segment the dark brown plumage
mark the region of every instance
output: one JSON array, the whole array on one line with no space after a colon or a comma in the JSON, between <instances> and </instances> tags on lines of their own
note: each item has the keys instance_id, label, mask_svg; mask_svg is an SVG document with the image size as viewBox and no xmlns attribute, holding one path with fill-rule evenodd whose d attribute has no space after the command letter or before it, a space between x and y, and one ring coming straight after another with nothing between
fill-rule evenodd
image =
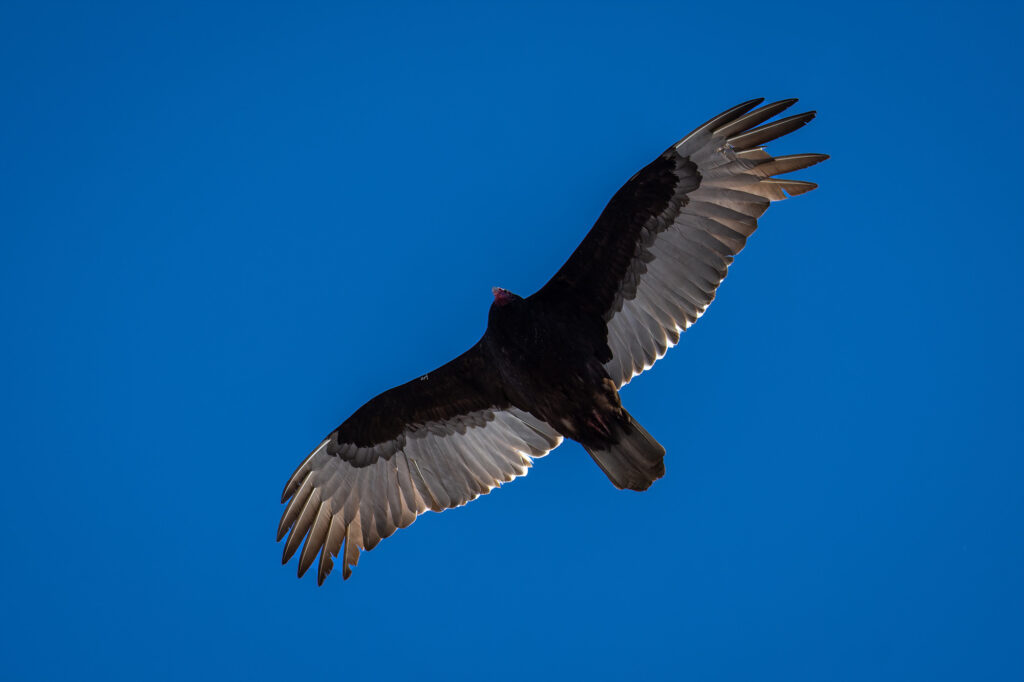
<instances>
[{"instance_id":1,"label":"dark brown plumage","mask_svg":"<svg viewBox=\"0 0 1024 682\"><path fill-rule=\"evenodd\" d=\"M368 550L428 509L438 511L458 506L525 472L534 457L543 456L567 437L580 442L616 487L643 491L664 474L664 450L620 404L618 389L661 357L710 304L735 255L742 249L770 202L814 189L813 183L774 177L826 160L822 153L772 157L760 146L804 125L815 116L811 112L764 123L796 102L790 99L759 107L760 99L743 103L708 121L632 177L614 196L574 254L544 287L526 299L496 288L485 334L472 348L440 368L374 397L332 432L294 472L281 497L287 504L279 526L278 539L286 538L283 560L288 562L304 540L298 567L300 578L318 557L318 580L321 584L340 555L346 579L363 549Z\"/></svg>"}]
</instances>

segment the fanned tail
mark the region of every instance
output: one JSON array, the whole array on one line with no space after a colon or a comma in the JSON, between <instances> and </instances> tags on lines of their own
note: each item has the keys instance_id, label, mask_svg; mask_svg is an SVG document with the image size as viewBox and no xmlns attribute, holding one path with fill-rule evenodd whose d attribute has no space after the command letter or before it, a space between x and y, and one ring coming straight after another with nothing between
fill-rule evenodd
<instances>
[{"instance_id":1,"label":"fanned tail","mask_svg":"<svg viewBox=\"0 0 1024 682\"><path fill-rule=\"evenodd\" d=\"M599 448L584 446L592 458L617 488L641 491L648 489L653 482L663 476L665 472L664 460L665 450L628 412L623 411L627 421L616 422L612 430L610 442L605 446Z\"/></svg>"}]
</instances>

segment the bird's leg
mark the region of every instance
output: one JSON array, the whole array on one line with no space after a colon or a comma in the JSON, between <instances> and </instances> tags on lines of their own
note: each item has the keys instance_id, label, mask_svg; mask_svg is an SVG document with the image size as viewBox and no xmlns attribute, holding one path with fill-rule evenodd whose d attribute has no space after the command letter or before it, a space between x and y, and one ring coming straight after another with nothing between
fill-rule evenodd
<instances>
[{"instance_id":1,"label":"bird's leg","mask_svg":"<svg viewBox=\"0 0 1024 682\"><path fill-rule=\"evenodd\" d=\"M606 437L611 437L611 423L621 412L621 402L614 382L609 378L605 377L601 382L596 392L596 404L592 409L586 423L596 433Z\"/></svg>"},{"instance_id":2,"label":"bird's leg","mask_svg":"<svg viewBox=\"0 0 1024 682\"><path fill-rule=\"evenodd\" d=\"M595 408L591 411L591 415L586 422L588 427L594 432L605 437L610 437L611 433L606 416L600 410Z\"/></svg>"}]
</instances>

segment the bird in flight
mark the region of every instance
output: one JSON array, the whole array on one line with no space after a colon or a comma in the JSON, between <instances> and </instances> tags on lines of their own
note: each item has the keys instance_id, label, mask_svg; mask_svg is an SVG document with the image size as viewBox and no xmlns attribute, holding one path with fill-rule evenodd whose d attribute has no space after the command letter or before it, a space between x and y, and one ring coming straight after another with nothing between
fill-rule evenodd
<instances>
[{"instance_id":1,"label":"bird in flight","mask_svg":"<svg viewBox=\"0 0 1024 682\"><path fill-rule=\"evenodd\" d=\"M527 472L534 458L545 455L567 438L578 441L617 488L643 491L664 474L664 448L621 406L619 389L662 357L708 307L736 254L743 248L770 202L815 189L815 183L778 177L828 159L825 154L770 155L762 146L809 123L814 111L771 120L796 102L794 98L761 106L763 99L754 99L719 114L669 148L629 180L612 198L588 234L560 270L538 292L524 298L496 286L484 336L466 352L439 368L372 398L327 436L297 468L284 487L278 540L285 538L283 564L300 549L297 574L301 577L318 558L317 579L321 585L338 557L347 580L362 550L369 550L427 510L440 511L462 505Z\"/></svg>"}]
</instances>

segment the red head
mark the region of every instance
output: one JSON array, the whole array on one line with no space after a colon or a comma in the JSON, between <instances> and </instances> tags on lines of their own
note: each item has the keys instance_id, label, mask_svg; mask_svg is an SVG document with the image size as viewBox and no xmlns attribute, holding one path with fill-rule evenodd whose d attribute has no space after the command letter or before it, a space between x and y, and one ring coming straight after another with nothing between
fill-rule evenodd
<instances>
[{"instance_id":1,"label":"red head","mask_svg":"<svg viewBox=\"0 0 1024 682\"><path fill-rule=\"evenodd\" d=\"M503 306L514 300L518 299L519 297L505 289L498 287L493 287L492 292L494 296L494 304L501 306Z\"/></svg>"}]
</instances>

